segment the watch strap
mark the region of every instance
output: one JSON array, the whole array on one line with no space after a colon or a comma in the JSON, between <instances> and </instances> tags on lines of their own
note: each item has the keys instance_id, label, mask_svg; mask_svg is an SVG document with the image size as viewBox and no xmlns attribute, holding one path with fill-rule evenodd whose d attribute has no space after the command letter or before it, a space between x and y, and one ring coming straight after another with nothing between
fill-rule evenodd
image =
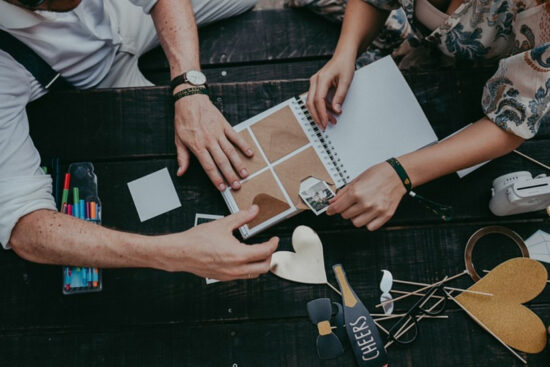
<instances>
[{"instance_id":1,"label":"watch strap","mask_svg":"<svg viewBox=\"0 0 550 367\"><path fill-rule=\"evenodd\" d=\"M208 90L206 87L193 87L185 89L184 89L178 92L173 95L173 101L175 102L184 97L197 94L202 94L209 95Z\"/></svg>"},{"instance_id":2,"label":"watch strap","mask_svg":"<svg viewBox=\"0 0 550 367\"><path fill-rule=\"evenodd\" d=\"M171 90L173 91L177 86L188 82L188 80L185 73L182 74L173 78L170 83Z\"/></svg>"}]
</instances>

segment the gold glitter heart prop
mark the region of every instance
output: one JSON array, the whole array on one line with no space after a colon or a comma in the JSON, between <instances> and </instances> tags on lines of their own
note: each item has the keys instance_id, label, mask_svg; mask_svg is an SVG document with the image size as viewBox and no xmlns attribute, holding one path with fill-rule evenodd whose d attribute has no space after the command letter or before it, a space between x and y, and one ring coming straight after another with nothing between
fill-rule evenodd
<instances>
[{"instance_id":1,"label":"gold glitter heart prop","mask_svg":"<svg viewBox=\"0 0 550 367\"><path fill-rule=\"evenodd\" d=\"M546 347L547 341L546 329L540 318L523 304L537 297L545 287L547 283L548 275L545 267L537 261L527 258L514 258L500 264L469 288L469 290L480 291L491 293L494 297L485 297L469 293L462 293L455 298L456 302L470 314L480 324L502 342L511 347L527 353L539 353Z\"/></svg>"}]
</instances>

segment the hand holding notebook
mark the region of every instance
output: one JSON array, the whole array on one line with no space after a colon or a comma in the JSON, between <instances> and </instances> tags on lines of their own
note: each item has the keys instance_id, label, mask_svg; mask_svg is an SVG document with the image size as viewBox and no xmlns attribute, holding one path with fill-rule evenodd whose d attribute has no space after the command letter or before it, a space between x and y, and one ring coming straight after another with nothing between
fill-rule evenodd
<instances>
[{"instance_id":1,"label":"hand holding notebook","mask_svg":"<svg viewBox=\"0 0 550 367\"><path fill-rule=\"evenodd\" d=\"M329 125L324 133L315 125L304 104L305 96L292 98L254 117L235 126L235 130L252 146L256 153L247 165L251 168L249 177L242 181L242 188L236 191L228 189L222 194L231 212L234 213L253 204L260 205L260 213L253 222L240 228L244 239L308 208L300 196L300 186L306 180L312 177L326 182L332 191L343 187L369 168L391 157L408 153L437 141L436 136L408 85L391 58L387 57L356 71L336 125Z\"/></svg>"}]
</instances>

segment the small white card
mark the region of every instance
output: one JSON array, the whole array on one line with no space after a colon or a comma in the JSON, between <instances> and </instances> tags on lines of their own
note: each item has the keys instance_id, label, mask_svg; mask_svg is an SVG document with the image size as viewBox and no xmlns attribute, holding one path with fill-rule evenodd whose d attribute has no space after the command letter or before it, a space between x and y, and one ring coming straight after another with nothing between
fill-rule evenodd
<instances>
[{"instance_id":1,"label":"small white card","mask_svg":"<svg viewBox=\"0 0 550 367\"><path fill-rule=\"evenodd\" d=\"M167 168L162 169L130 182L127 184L138 213L141 222L142 222L182 206L175 189Z\"/></svg>"},{"instance_id":2,"label":"small white card","mask_svg":"<svg viewBox=\"0 0 550 367\"><path fill-rule=\"evenodd\" d=\"M195 218L194 226L220 219L224 217L220 215L216 215L206 214L196 213ZM209 284L220 282L219 281L219 280L209 278L205 278L207 286Z\"/></svg>"},{"instance_id":3,"label":"small white card","mask_svg":"<svg viewBox=\"0 0 550 367\"><path fill-rule=\"evenodd\" d=\"M303 181L300 185L299 195L309 208L317 215L319 215L326 211L330 205L329 200L335 197L334 193L325 181L313 177L309 177Z\"/></svg>"}]
</instances>

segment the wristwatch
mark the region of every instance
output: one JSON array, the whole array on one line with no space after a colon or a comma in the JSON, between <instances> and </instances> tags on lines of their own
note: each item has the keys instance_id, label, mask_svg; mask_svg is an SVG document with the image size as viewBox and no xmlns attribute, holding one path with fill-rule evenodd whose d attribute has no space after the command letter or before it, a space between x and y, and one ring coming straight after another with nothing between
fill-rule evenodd
<instances>
[{"instance_id":1,"label":"wristwatch","mask_svg":"<svg viewBox=\"0 0 550 367\"><path fill-rule=\"evenodd\" d=\"M206 77L201 71L195 70L190 70L172 79L170 84L172 91L179 85L186 83L190 84L193 86L204 86L206 83Z\"/></svg>"}]
</instances>

